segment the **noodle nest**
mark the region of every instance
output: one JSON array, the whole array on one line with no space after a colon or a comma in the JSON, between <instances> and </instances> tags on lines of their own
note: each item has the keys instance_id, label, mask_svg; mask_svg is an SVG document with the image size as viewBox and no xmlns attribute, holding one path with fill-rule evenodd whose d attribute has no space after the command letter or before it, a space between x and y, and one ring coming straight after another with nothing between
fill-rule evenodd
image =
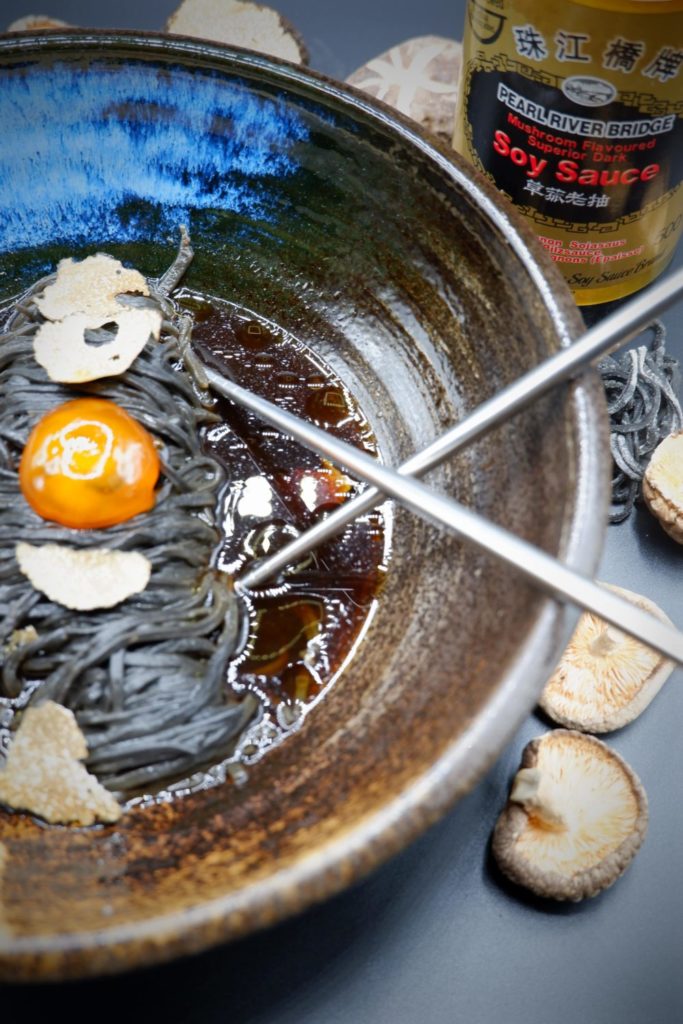
<instances>
[{"instance_id":1,"label":"noodle nest","mask_svg":"<svg viewBox=\"0 0 683 1024\"><path fill-rule=\"evenodd\" d=\"M150 342L126 373L78 387L65 387L50 380L33 356L33 338L43 319L34 300L55 277L41 279L13 308L0 341L0 704L3 747L7 748L14 720L26 705L50 699L72 709L88 745L87 767L113 792L130 795L176 780L234 754L237 741L260 708L254 696L236 697L226 683L226 666L240 645L242 625L239 603L228 577L211 566L220 537L215 518L221 491L227 483L223 467L201 449L201 429L216 420L198 368L188 350L189 322L166 296L188 262L186 253L158 282L150 282L152 299L163 309L160 342ZM108 529L74 530L44 520L32 511L20 492L17 465L33 424L50 409L81 394L114 400L153 434L159 446L162 471L154 509ZM14 546L21 541L31 544L60 543L79 549L94 547L141 552L153 565L148 588L116 607L87 612L68 611L34 589L18 568Z\"/></svg>"}]
</instances>

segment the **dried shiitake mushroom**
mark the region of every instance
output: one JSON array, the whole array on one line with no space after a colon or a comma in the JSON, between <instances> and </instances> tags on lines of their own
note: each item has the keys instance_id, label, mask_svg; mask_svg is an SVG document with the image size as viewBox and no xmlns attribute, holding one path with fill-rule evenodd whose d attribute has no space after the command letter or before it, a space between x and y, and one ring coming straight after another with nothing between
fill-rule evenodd
<instances>
[{"instance_id":1,"label":"dried shiitake mushroom","mask_svg":"<svg viewBox=\"0 0 683 1024\"><path fill-rule=\"evenodd\" d=\"M679 431L664 439L655 450L644 475L642 486L642 494L647 507L658 520L665 531L678 543L683 543L683 431Z\"/></svg>"},{"instance_id":2,"label":"dried shiitake mushroom","mask_svg":"<svg viewBox=\"0 0 683 1024\"><path fill-rule=\"evenodd\" d=\"M594 733L603 733L622 727L637 717L653 699L673 670L675 665L650 648L587 611L581 617L574 633L559 663L544 690L539 703L544 712L556 722L569 728ZM612 590L662 621L671 624L670 620L658 606L643 596L615 586L609 586Z\"/></svg>"},{"instance_id":3,"label":"dried shiitake mushroom","mask_svg":"<svg viewBox=\"0 0 683 1024\"><path fill-rule=\"evenodd\" d=\"M410 39L373 58L347 78L347 82L372 96L389 104L450 143L452 138L461 61L461 45L458 41L436 36L426 36Z\"/></svg>"},{"instance_id":4,"label":"dried shiitake mushroom","mask_svg":"<svg viewBox=\"0 0 683 1024\"><path fill-rule=\"evenodd\" d=\"M637 776L621 757L595 737L573 731L558 729L530 742L524 750L521 767L514 780L509 799L494 829L492 851L503 873L514 882L543 897L576 901L593 896L610 886L622 874L637 852L646 833L648 817L646 794Z\"/></svg>"}]
</instances>

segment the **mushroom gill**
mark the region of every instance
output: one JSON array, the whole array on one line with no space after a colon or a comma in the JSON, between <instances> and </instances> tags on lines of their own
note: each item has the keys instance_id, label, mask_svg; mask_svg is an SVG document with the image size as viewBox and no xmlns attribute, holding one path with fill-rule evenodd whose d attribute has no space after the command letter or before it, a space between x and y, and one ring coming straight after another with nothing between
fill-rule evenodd
<instances>
[{"instance_id":1,"label":"mushroom gill","mask_svg":"<svg viewBox=\"0 0 683 1024\"><path fill-rule=\"evenodd\" d=\"M581 617L574 633L558 665L541 695L539 705L552 720L566 727L594 733L604 733L621 727L633 720L648 706L673 670L673 664L651 649L590 613L586 612ZM642 609L667 623L671 621L660 608L646 597L612 585L612 590Z\"/></svg>"},{"instance_id":2,"label":"mushroom gill","mask_svg":"<svg viewBox=\"0 0 683 1024\"><path fill-rule=\"evenodd\" d=\"M492 850L501 870L513 881L542 896L562 900L578 900L595 895L612 884L623 873L642 843L647 827L647 797L637 776L621 757L596 738L572 731L559 729L533 741L525 747L521 769L514 780L509 799L495 826Z\"/></svg>"}]
</instances>

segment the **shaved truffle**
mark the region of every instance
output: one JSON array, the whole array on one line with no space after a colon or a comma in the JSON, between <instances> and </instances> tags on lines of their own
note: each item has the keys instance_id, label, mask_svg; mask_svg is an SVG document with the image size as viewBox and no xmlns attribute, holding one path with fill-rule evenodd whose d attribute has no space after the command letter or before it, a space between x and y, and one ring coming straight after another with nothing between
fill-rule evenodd
<instances>
[{"instance_id":1,"label":"shaved truffle","mask_svg":"<svg viewBox=\"0 0 683 1024\"><path fill-rule=\"evenodd\" d=\"M59 262L55 281L46 287L44 293L36 298L36 305L46 319L57 321L74 314L82 314L96 319L115 315L123 310L116 296L127 293L136 293L149 296L149 288L145 279L137 270L125 268L120 262L107 254L98 253L79 262L70 257Z\"/></svg>"},{"instance_id":2,"label":"shaved truffle","mask_svg":"<svg viewBox=\"0 0 683 1024\"><path fill-rule=\"evenodd\" d=\"M36 360L46 371L53 381L64 383L82 383L124 373L131 365L150 340L159 338L162 319L160 312L152 309L131 309L97 318L77 313L54 323L47 321L37 330L34 341L34 353ZM105 339L102 343L93 344L88 341L88 333L101 330Z\"/></svg>"},{"instance_id":3,"label":"shaved truffle","mask_svg":"<svg viewBox=\"0 0 683 1024\"><path fill-rule=\"evenodd\" d=\"M166 28L170 33L194 36L249 49L284 59L293 63L308 63L307 49L299 33L279 12L268 6L240 0L184 0L167 21Z\"/></svg>"},{"instance_id":4,"label":"shaved truffle","mask_svg":"<svg viewBox=\"0 0 683 1024\"><path fill-rule=\"evenodd\" d=\"M15 20L6 29L7 32L18 32L69 27L69 23L51 17L46 15L36 15L30 14Z\"/></svg>"},{"instance_id":5,"label":"shaved truffle","mask_svg":"<svg viewBox=\"0 0 683 1024\"><path fill-rule=\"evenodd\" d=\"M453 132L461 62L461 44L454 40L432 35L410 39L375 57L349 76L347 82L374 97L389 104L450 143Z\"/></svg>"},{"instance_id":6,"label":"shaved truffle","mask_svg":"<svg viewBox=\"0 0 683 1024\"><path fill-rule=\"evenodd\" d=\"M38 546L22 542L16 545L16 557L22 572L30 581L34 588L44 594L52 601L69 609L83 611L112 607L145 589L151 575L151 564L145 556L137 552L116 551L99 548L74 549L65 545L49 544Z\"/></svg>"},{"instance_id":7,"label":"shaved truffle","mask_svg":"<svg viewBox=\"0 0 683 1024\"><path fill-rule=\"evenodd\" d=\"M13 809L28 811L39 816L52 824L70 824L89 825L98 821L110 823L117 821L122 812L117 800L79 763L88 753L84 738L71 711L51 701L24 710L18 729L12 739L5 767L0 773L0 801Z\"/></svg>"},{"instance_id":8,"label":"shaved truffle","mask_svg":"<svg viewBox=\"0 0 683 1024\"><path fill-rule=\"evenodd\" d=\"M162 315L159 307L131 308L122 303L121 296L132 293L148 297L149 289L143 276L136 270L124 268L120 262L105 254L97 254L79 262L69 259L60 261L55 281L35 301L46 322L39 327L34 340L34 353L36 360L56 383L81 383L121 374L127 370L151 338L158 340L161 331Z\"/></svg>"},{"instance_id":9,"label":"shaved truffle","mask_svg":"<svg viewBox=\"0 0 683 1024\"><path fill-rule=\"evenodd\" d=\"M28 644L33 642L38 639L38 634L33 624L13 631L2 648L3 655L9 655Z\"/></svg>"},{"instance_id":10,"label":"shaved truffle","mask_svg":"<svg viewBox=\"0 0 683 1024\"><path fill-rule=\"evenodd\" d=\"M598 739L578 732L558 729L529 743L524 751L521 768L514 780L509 799L495 827L491 849L501 869L511 880L541 896L561 900L579 900L595 895L612 884L626 869L640 847L646 832L648 819L647 798L639 779L622 758Z\"/></svg>"}]
</instances>

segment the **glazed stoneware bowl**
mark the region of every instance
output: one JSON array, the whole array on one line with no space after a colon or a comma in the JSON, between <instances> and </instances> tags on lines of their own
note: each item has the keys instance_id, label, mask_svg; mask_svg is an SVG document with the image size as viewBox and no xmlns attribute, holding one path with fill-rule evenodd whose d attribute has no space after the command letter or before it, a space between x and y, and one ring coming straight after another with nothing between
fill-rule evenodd
<instances>
[{"instance_id":1,"label":"glazed stoneware bowl","mask_svg":"<svg viewBox=\"0 0 683 1024\"><path fill-rule=\"evenodd\" d=\"M4 301L54 267L57 258L105 249L131 259L150 277L161 272L175 248L178 223L188 223L197 254L187 284L255 310L319 352L355 394L373 427L384 460L396 465L486 398L580 333L582 322L563 282L506 202L472 171L406 121L334 82L260 56L178 38L95 33L49 34L0 40L0 125L6 142L0 151L0 290ZM299 729L252 767L244 787L226 783L175 800L134 807L114 826L74 829L46 826L29 816L0 811L0 962L6 979L66 978L121 970L192 952L268 925L340 890L407 844L470 789L531 709L576 617L498 564L405 511L396 510L389 570L374 615L348 666ZM602 541L607 486L605 420L599 387L592 376L537 403L430 475L429 482L586 573L594 572Z\"/></svg>"}]
</instances>

